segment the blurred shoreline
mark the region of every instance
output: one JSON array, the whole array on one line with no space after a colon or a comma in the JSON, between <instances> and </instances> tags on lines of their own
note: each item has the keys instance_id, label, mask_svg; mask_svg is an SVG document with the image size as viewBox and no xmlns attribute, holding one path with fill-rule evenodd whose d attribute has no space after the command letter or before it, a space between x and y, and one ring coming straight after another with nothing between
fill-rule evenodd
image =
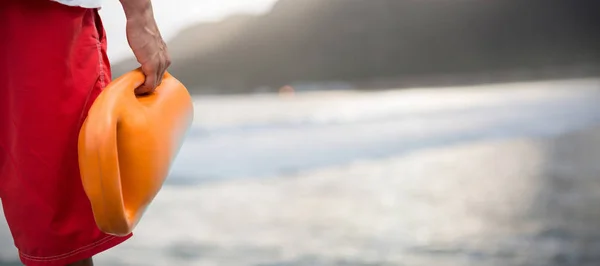
<instances>
[{"instance_id":1,"label":"blurred shoreline","mask_svg":"<svg viewBox=\"0 0 600 266\"><path fill-rule=\"evenodd\" d=\"M196 111L194 126L175 164L173 174L167 183L182 186L223 179L271 176L278 176L337 165L344 165L355 160L388 158L427 148L484 140L523 137L537 137L552 136L586 127L600 122L600 80L596 79L579 80L545 81L455 87L451 89L423 88L366 92L353 91L306 92L284 97L273 94L265 94L246 96L227 96L195 97Z\"/></svg>"},{"instance_id":2,"label":"blurred shoreline","mask_svg":"<svg viewBox=\"0 0 600 266\"><path fill-rule=\"evenodd\" d=\"M553 66L552 65L536 68L514 68L510 70L498 71L487 71L467 73L447 73L434 75L411 76L392 78L380 78L356 82L352 86L356 89L369 91L372 90L385 90L388 88L397 88L399 89L421 87L427 87L445 89L460 86L469 86L497 84L554 81L596 78L600 75L600 65L594 64L577 64L573 65Z\"/></svg>"}]
</instances>

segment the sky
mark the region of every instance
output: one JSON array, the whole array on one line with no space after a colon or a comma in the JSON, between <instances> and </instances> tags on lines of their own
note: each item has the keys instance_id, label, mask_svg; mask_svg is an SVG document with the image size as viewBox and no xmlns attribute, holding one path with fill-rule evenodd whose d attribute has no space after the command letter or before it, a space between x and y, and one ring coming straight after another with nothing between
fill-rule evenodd
<instances>
[{"instance_id":1,"label":"sky","mask_svg":"<svg viewBox=\"0 0 600 266\"><path fill-rule=\"evenodd\" d=\"M175 36L179 30L187 26L202 22L213 21L218 21L230 15L238 13L261 14L269 11L270 9L277 0L179 0L175 1L169 0L152 0L156 20L163 36L167 40ZM105 0L100 13L107 33L109 58L114 62L125 58L132 55L127 44L125 29L125 16L118 0Z\"/></svg>"}]
</instances>

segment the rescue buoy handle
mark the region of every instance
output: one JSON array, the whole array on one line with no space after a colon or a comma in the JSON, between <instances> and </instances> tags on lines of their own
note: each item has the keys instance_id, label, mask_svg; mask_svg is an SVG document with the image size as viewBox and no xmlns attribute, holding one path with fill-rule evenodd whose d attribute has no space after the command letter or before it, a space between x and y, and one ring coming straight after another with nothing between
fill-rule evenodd
<instances>
[{"instance_id":1,"label":"rescue buoy handle","mask_svg":"<svg viewBox=\"0 0 600 266\"><path fill-rule=\"evenodd\" d=\"M99 145L90 149L98 151L98 169L100 177L97 185L101 194L100 196L105 204L101 206L95 206L94 212L104 213L103 217L110 217L111 221L98 223L112 228L99 228L105 232L113 232L113 235L122 236L127 235L132 225L132 220L127 212L123 196L121 178L110 178L108 177L120 176L117 140L117 130L121 117L124 112L123 107L127 105L121 103L133 100L136 96L134 90L144 83L145 77L141 69L136 69L120 77L108 86L100 97L118 99L115 101L106 101L112 102L115 106L95 106L96 112L104 115L104 122L94 135L95 141L90 141L88 145L92 144ZM106 213L110 210L111 212L120 211L118 215Z\"/></svg>"},{"instance_id":2,"label":"rescue buoy handle","mask_svg":"<svg viewBox=\"0 0 600 266\"><path fill-rule=\"evenodd\" d=\"M118 233L114 235L126 235L130 226L126 218L124 202L122 193L121 178L108 178L112 176L120 176L117 143L118 114L111 114L107 116L107 121L99 131L100 136L105 136L105 138L98 138L98 142L99 147L96 147L98 152L98 161L99 167L98 169L100 177L98 180L100 188L101 196L105 205L100 207L106 209L101 212L107 214L110 209L110 212L119 211L119 215L105 215L102 217L111 217L112 221L100 224L108 225L112 228L99 228L103 231L108 232L123 232L122 234ZM113 121L116 117L117 121Z\"/></svg>"}]
</instances>

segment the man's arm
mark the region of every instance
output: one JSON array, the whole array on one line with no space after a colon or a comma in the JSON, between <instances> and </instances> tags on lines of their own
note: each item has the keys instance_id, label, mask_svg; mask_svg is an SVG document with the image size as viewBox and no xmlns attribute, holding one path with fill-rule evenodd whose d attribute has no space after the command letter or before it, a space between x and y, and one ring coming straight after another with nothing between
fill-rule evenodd
<instances>
[{"instance_id":1,"label":"man's arm","mask_svg":"<svg viewBox=\"0 0 600 266\"><path fill-rule=\"evenodd\" d=\"M135 93L142 94L152 92L161 83L163 75L171 63L169 54L165 43L161 35L155 20L152 7L151 0L120 0L122 6L124 10L127 21L126 28L128 42L137 60L141 65L142 70L146 76L145 84L137 89Z\"/></svg>"}]
</instances>

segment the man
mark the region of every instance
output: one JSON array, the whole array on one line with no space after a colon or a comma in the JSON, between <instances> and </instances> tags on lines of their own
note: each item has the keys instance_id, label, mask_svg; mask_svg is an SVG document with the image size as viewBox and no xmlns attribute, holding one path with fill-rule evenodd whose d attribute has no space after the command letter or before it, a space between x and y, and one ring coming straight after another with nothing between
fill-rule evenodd
<instances>
[{"instance_id":1,"label":"man","mask_svg":"<svg viewBox=\"0 0 600 266\"><path fill-rule=\"evenodd\" d=\"M0 197L8 223L22 262L27 266L92 265L91 257L124 242L128 237L116 237L101 233L95 224L89 201L83 190L79 174L77 155L77 136L89 108L103 88L110 82L111 74L106 51L106 41L101 21L98 14L99 0L0 0ZM155 22L150 0L120 0L127 19L126 26L128 41L146 76L145 84L136 90L137 94L151 92L161 83L161 77L170 63L168 52Z\"/></svg>"}]
</instances>

